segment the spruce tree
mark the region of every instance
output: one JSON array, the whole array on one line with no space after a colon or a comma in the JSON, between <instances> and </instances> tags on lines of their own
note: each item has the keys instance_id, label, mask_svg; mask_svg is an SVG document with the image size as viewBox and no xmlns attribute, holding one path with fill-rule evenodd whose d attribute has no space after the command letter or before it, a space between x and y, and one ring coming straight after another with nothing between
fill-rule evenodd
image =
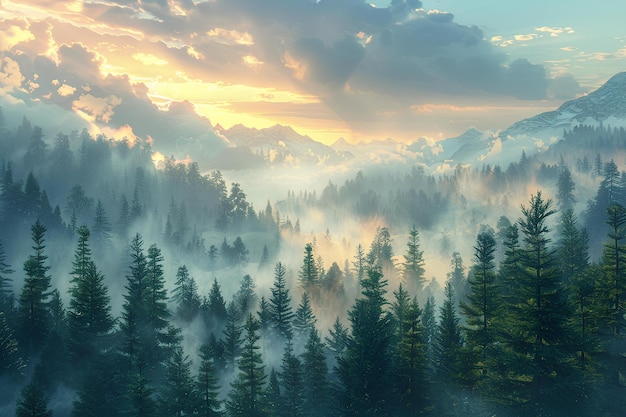
<instances>
[{"instance_id":1,"label":"spruce tree","mask_svg":"<svg viewBox=\"0 0 626 417\"><path fill-rule=\"evenodd\" d=\"M407 249L404 255L403 272L403 280L409 290L414 294L416 294L422 290L425 282L423 252L420 248L419 233L414 225L409 232L409 238L407 244Z\"/></svg>"},{"instance_id":2,"label":"spruce tree","mask_svg":"<svg viewBox=\"0 0 626 417\"><path fill-rule=\"evenodd\" d=\"M329 329L329 335L325 339L326 344L329 350L336 356L342 355L347 345L349 336L349 332L346 326L343 325L337 316L336 319L331 329Z\"/></svg>"},{"instance_id":3,"label":"spruce tree","mask_svg":"<svg viewBox=\"0 0 626 417\"><path fill-rule=\"evenodd\" d=\"M297 334L302 335L306 336L315 326L317 320L313 312L308 295L305 291L302 295L301 301L296 311L293 321L293 327Z\"/></svg>"},{"instance_id":4,"label":"spruce tree","mask_svg":"<svg viewBox=\"0 0 626 417\"><path fill-rule=\"evenodd\" d=\"M77 232L79 237L73 263L70 293L70 301L68 315L68 320L70 343L70 349L73 359L80 361L86 356L93 354L94 344L98 336L106 335L112 328L114 323L110 311L110 300L103 276L97 269L91 257L91 251L89 245L89 231L85 226L81 226Z\"/></svg>"},{"instance_id":5,"label":"spruce tree","mask_svg":"<svg viewBox=\"0 0 626 417\"><path fill-rule=\"evenodd\" d=\"M291 305L291 299L286 281L286 271L282 263L278 262L275 267L274 284L271 290L270 304L271 320L272 326L279 334L287 339L291 338L293 333L292 326L292 321L294 316Z\"/></svg>"},{"instance_id":6,"label":"spruce tree","mask_svg":"<svg viewBox=\"0 0 626 417\"><path fill-rule=\"evenodd\" d=\"M190 275L186 265L182 265L177 270L175 286L172 292L172 300L177 303L176 315L186 322L190 322L197 314L200 308L200 299L197 290L197 285L193 277Z\"/></svg>"},{"instance_id":7,"label":"spruce tree","mask_svg":"<svg viewBox=\"0 0 626 417\"><path fill-rule=\"evenodd\" d=\"M220 285L215 277L210 290L209 295L205 303L205 308L207 317L207 321L215 326L222 326L227 317L227 312L226 303L222 295Z\"/></svg>"},{"instance_id":8,"label":"spruce tree","mask_svg":"<svg viewBox=\"0 0 626 417\"><path fill-rule=\"evenodd\" d=\"M367 277L362 283L362 289L363 298L357 299L355 303L349 312L349 317L351 324L351 332L345 352L338 360L336 371L340 383L338 397L340 410L343 416L366 417L375 416L380 417L390 415L392 402L390 393L391 389L390 378L392 366L391 355L391 349L392 327L390 319L384 311L386 287L387 283L383 276L380 268L375 267L368 270Z\"/></svg>"},{"instance_id":9,"label":"spruce tree","mask_svg":"<svg viewBox=\"0 0 626 417\"><path fill-rule=\"evenodd\" d=\"M159 397L160 409L164 411L164 415L180 417L195 414L199 403L199 397L191 373L191 360L188 355L184 354L182 347L180 345L173 347L173 352L166 365L166 373L165 382Z\"/></svg>"},{"instance_id":10,"label":"spruce tree","mask_svg":"<svg viewBox=\"0 0 626 417\"><path fill-rule=\"evenodd\" d=\"M48 404L49 400L39 386L31 382L22 389L20 400L17 402L16 417L52 417L53 413L48 408Z\"/></svg>"},{"instance_id":11,"label":"spruce tree","mask_svg":"<svg viewBox=\"0 0 626 417\"><path fill-rule=\"evenodd\" d=\"M223 332L224 336L223 344L224 348L224 357L227 364L228 365L234 366L236 358L239 356L242 340L241 339L242 329L239 324L240 320L240 312L233 300L228 304L227 311L227 317L225 327Z\"/></svg>"},{"instance_id":12,"label":"spruce tree","mask_svg":"<svg viewBox=\"0 0 626 417\"><path fill-rule=\"evenodd\" d=\"M213 358L213 353L209 345L202 345L200 349L200 365L196 384L196 388L199 397L198 410L198 415L205 417L216 417L220 416L221 401L218 399L219 391L218 379Z\"/></svg>"},{"instance_id":13,"label":"spruce tree","mask_svg":"<svg viewBox=\"0 0 626 417\"><path fill-rule=\"evenodd\" d=\"M11 285L12 279L8 276L14 272L9 265L5 263L6 257L5 250L0 239L0 311L7 312L9 311L9 307L14 307L8 305L10 300L12 305L12 292Z\"/></svg>"},{"instance_id":14,"label":"spruce tree","mask_svg":"<svg viewBox=\"0 0 626 417\"><path fill-rule=\"evenodd\" d=\"M499 292L495 282L495 257L496 243L492 230L479 233L474 250L474 260L473 273L469 279L469 291L467 295L467 302L461 302L461 309L467 321L466 334L468 348L476 355L474 360L483 377L485 373L489 347L496 341L496 332L493 328L494 321L496 321L499 308Z\"/></svg>"},{"instance_id":15,"label":"spruce tree","mask_svg":"<svg viewBox=\"0 0 626 417\"><path fill-rule=\"evenodd\" d=\"M626 274L625 269L626 247L623 240L626 239L626 208L618 204L612 204L607 210L607 223L610 227L602 258L602 263L604 267L604 271L603 280L599 283L604 303L605 320L604 321L612 330L616 334L620 334L624 325L624 292L626 292Z\"/></svg>"},{"instance_id":16,"label":"spruce tree","mask_svg":"<svg viewBox=\"0 0 626 417\"><path fill-rule=\"evenodd\" d=\"M302 354L303 362L303 381L305 389L304 393L303 404L304 415L310 417L324 417L328 415L329 410L328 403L330 399L330 393L328 377L328 368L326 363L325 346L321 339L318 330L313 328L306 343L304 353Z\"/></svg>"},{"instance_id":17,"label":"spruce tree","mask_svg":"<svg viewBox=\"0 0 626 417\"><path fill-rule=\"evenodd\" d=\"M574 349L570 341L572 336L568 325L571 315L566 292L561 284L555 250L550 248L548 220L554 213L551 200L544 200L540 191L531 197L528 207L522 206L522 217L517 221L524 238L524 245L520 259L524 269L515 292L507 321L504 347L508 350L502 356L508 365L504 375L505 391L499 392L505 401L534 415L547 414L565 410L574 411L575 404L582 400L578 385L580 374L573 365Z\"/></svg>"},{"instance_id":18,"label":"spruce tree","mask_svg":"<svg viewBox=\"0 0 626 417\"><path fill-rule=\"evenodd\" d=\"M461 334L460 319L457 312L455 294L454 289L450 280L447 280L444 289L444 298L442 306L440 308L440 317L437 329L435 348L435 356L437 371L437 376L439 380L448 385L458 383L460 378L459 371L459 364L461 357L461 349L463 345L463 339Z\"/></svg>"},{"instance_id":19,"label":"spruce tree","mask_svg":"<svg viewBox=\"0 0 626 417\"><path fill-rule=\"evenodd\" d=\"M557 245L557 253L563 280L565 284L569 283L572 278L583 271L587 267L589 262L588 245L588 238L586 231L578 229L576 217L571 209L561 213L560 222L558 229L559 239Z\"/></svg>"},{"instance_id":20,"label":"spruce tree","mask_svg":"<svg viewBox=\"0 0 626 417\"><path fill-rule=\"evenodd\" d=\"M48 303L51 294L49 290L51 277L47 274L50 268L46 263L48 258L45 254L45 238L46 228L38 220L31 228L33 254L29 256L24 265L24 270L26 274L22 291L20 295L18 311L20 322L19 339L27 350L32 350L43 345L48 332L51 318Z\"/></svg>"},{"instance_id":21,"label":"spruce tree","mask_svg":"<svg viewBox=\"0 0 626 417\"><path fill-rule=\"evenodd\" d=\"M293 347L291 341L288 341L286 345L282 360L280 377L282 384L281 406L280 415L286 417L304 417L303 407L302 409L305 388L304 384L302 364L298 358L293 352Z\"/></svg>"},{"instance_id":22,"label":"spruce tree","mask_svg":"<svg viewBox=\"0 0 626 417\"><path fill-rule=\"evenodd\" d=\"M300 284L304 291L316 296L319 294L319 273L313 251L313 246L310 242L305 245L305 250L302 267L299 273Z\"/></svg>"},{"instance_id":23,"label":"spruce tree","mask_svg":"<svg viewBox=\"0 0 626 417\"><path fill-rule=\"evenodd\" d=\"M394 362L394 388L399 398L397 404L398 416L411 416L418 415L427 408L428 390L428 375L426 363L426 346L423 339L423 329L421 321L421 312L417 299L413 298L402 315L402 333L397 346Z\"/></svg>"},{"instance_id":24,"label":"spruce tree","mask_svg":"<svg viewBox=\"0 0 626 417\"><path fill-rule=\"evenodd\" d=\"M241 357L238 362L238 367L239 371L235 380L231 385L232 388L226 403L226 409L230 417L263 417L267 415L266 408L263 402L263 395L266 376L264 370L264 366L258 345L260 324L250 312L247 318L244 326L245 334L245 340Z\"/></svg>"}]
</instances>

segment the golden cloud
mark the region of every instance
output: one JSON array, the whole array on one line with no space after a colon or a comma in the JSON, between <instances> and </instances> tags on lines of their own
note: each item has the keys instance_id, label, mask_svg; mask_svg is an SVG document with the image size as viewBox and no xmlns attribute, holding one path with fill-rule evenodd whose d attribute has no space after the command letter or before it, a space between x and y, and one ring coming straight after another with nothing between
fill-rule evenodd
<instances>
[{"instance_id":1,"label":"golden cloud","mask_svg":"<svg viewBox=\"0 0 626 417\"><path fill-rule=\"evenodd\" d=\"M235 30L229 30L221 28L215 28L205 34L217 42L229 45L234 45L236 44L241 45L250 46L254 45L254 41L252 36L246 32L242 32Z\"/></svg>"},{"instance_id":2,"label":"golden cloud","mask_svg":"<svg viewBox=\"0 0 626 417\"><path fill-rule=\"evenodd\" d=\"M163 66L168 64L168 62L152 54L140 53L136 53L132 55L133 59L141 63L146 66Z\"/></svg>"}]
</instances>

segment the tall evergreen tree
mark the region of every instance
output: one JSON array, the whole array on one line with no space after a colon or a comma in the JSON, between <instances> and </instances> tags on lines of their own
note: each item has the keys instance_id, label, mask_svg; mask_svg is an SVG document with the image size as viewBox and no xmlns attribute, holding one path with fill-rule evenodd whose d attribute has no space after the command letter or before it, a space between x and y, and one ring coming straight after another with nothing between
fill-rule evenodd
<instances>
[{"instance_id":1,"label":"tall evergreen tree","mask_svg":"<svg viewBox=\"0 0 626 417\"><path fill-rule=\"evenodd\" d=\"M392 328L390 319L384 311L386 287L387 283L384 279L380 268L375 267L368 270L367 277L362 283L362 293L364 297L357 300L349 312L349 317L351 324L351 334L348 339L346 351L338 360L336 370L340 383L338 395L339 407L343 416L358 416L362 417L375 416L382 417L390 414L391 400L390 396L391 349Z\"/></svg>"},{"instance_id":2,"label":"tall evergreen tree","mask_svg":"<svg viewBox=\"0 0 626 417\"><path fill-rule=\"evenodd\" d=\"M394 360L394 388L399 398L397 405L399 416L413 416L418 415L427 408L428 391L428 376L426 364L426 346L423 339L423 330L420 318L421 312L416 298L412 299L402 315L401 336L397 345L397 353Z\"/></svg>"},{"instance_id":3,"label":"tall evergreen tree","mask_svg":"<svg viewBox=\"0 0 626 417\"><path fill-rule=\"evenodd\" d=\"M292 322L294 316L291 305L291 299L286 281L286 268L279 262L275 265L274 284L271 289L270 306L271 318L272 326L279 334L287 339L291 338L293 333Z\"/></svg>"},{"instance_id":4,"label":"tall evergreen tree","mask_svg":"<svg viewBox=\"0 0 626 417\"><path fill-rule=\"evenodd\" d=\"M576 217L571 209L561 213L560 223L558 229L559 239L557 245L557 252L563 281L567 284L576 275L580 273L587 267L589 262L588 245L588 238L586 231L578 229Z\"/></svg>"},{"instance_id":5,"label":"tall evergreen tree","mask_svg":"<svg viewBox=\"0 0 626 417\"><path fill-rule=\"evenodd\" d=\"M281 376L282 388L280 415L286 417L304 417L303 407L304 393L305 388L304 384L302 364L298 358L293 352L293 347L291 341L288 341L286 345L282 360L280 378Z\"/></svg>"},{"instance_id":6,"label":"tall evergreen tree","mask_svg":"<svg viewBox=\"0 0 626 417\"><path fill-rule=\"evenodd\" d=\"M625 303L623 294L626 292L626 274L624 265L626 256L626 247L623 242L626 237L626 208L618 204L612 204L607 210L607 223L610 228L607 241L604 246L604 251L602 259L605 273L602 281L599 282L599 289L603 294L605 317L605 322L612 328L613 333L620 334L624 325L624 307Z\"/></svg>"},{"instance_id":7,"label":"tall evergreen tree","mask_svg":"<svg viewBox=\"0 0 626 417\"><path fill-rule=\"evenodd\" d=\"M347 346L348 342L349 334L347 327L342 324L338 317L337 317L331 329L329 329L329 335L325 339L326 344L328 348L334 355L338 357L342 355Z\"/></svg>"},{"instance_id":8,"label":"tall evergreen tree","mask_svg":"<svg viewBox=\"0 0 626 417\"><path fill-rule=\"evenodd\" d=\"M413 226L409 233L409 238L407 244L407 249L404 255L403 272L403 280L406 284L408 289L414 294L420 292L423 288L425 282L424 271L424 266L423 251L420 249L419 234L418 230Z\"/></svg>"},{"instance_id":9,"label":"tall evergreen tree","mask_svg":"<svg viewBox=\"0 0 626 417\"><path fill-rule=\"evenodd\" d=\"M308 335L308 332L315 328L317 320L312 310L311 304L307 293L305 291L302 295L301 301L296 311L293 321L293 327L299 335Z\"/></svg>"},{"instance_id":10,"label":"tall evergreen tree","mask_svg":"<svg viewBox=\"0 0 626 417\"><path fill-rule=\"evenodd\" d=\"M91 257L91 251L89 245L89 231L84 225L77 230L79 236L73 264L70 292L70 301L68 315L68 320L70 343L70 349L73 359L80 361L85 356L93 354L94 344L97 337L106 334L112 329L114 322L111 315L110 298L102 275L97 269Z\"/></svg>"},{"instance_id":11,"label":"tall evergreen tree","mask_svg":"<svg viewBox=\"0 0 626 417\"><path fill-rule=\"evenodd\" d=\"M224 357L227 364L228 365L234 366L236 359L239 355L242 342L241 337L242 329L239 324L240 320L240 311L233 300L227 305L227 317L224 332Z\"/></svg>"},{"instance_id":12,"label":"tall evergreen tree","mask_svg":"<svg viewBox=\"0 0 626 417\"><path fill-rule=\"evenodd\" d=\"M305 252L301 269L299 273L300 284L305 292L308 292L314 296L319 295L319 273L313 251L313 246L310 242L305 245Z\"/></svg>"},{"instance_id":13,"label":"tall evergreen tree","mask_svg":"<svg viewBox=\"0 0 626 417\"><path fill-rule=\"evenodd\" d=\"M232 389L226 404L226 409L230 417L262 417L266 415L266 408L263 403L263 395L266 376L264 370L264 366L258 345L260 324L250 312L247 318L244 326L245 334L245 340L241 357L238 362L238 367L239 371L235 380L231 385Z\"/></svg>"},{"instance_id":14,"label":"tall evergreen tree","mask_svg":"<svg viewBox=\"0 0 626 417\"><path fill-rule=\"evenodd\" d=\"M12 279L8 276L14 272L9 265L5 263L6 258L5 250L0 239L0 311L7 312L9 311L9 307L12 308L13 306L9 306L9 301L12 305L13 302L12 297L12 284L11 286Z\"/></svg>"},{"instance_id":15,"label":"tall evergreen tree","mask_svg":"<svg viewBox=\"0 0 626 417\"><path fill-rule=\"evenodd\" d=\"M20 321L19 339L27 349L31 350L43 345L48 332L51 318L48 303L51 294L49 291L51 278L48 272L50 268L46 263L48 258L45 254L45 240L46 228L38 221L31 226L32 247L33 251L24 264L25 277L24 284L19 300L19 308L18 312Z\"/></svg>"},{"instance_id":16,"label":"tall evergreen tree","mask_svg":"<svg viewBox=\"0 0 626 417\"><path fill-rule=\"evenodd\" d=\"M476 355L476 361L482 377L485 373L489 347L496 341L496 333L493 328L494 323L497 319L500 304L499 297L499 292L495 282L495 258L496 242L492 230L479 233L474 250L474 260L473 273L469 280L469 291L467 295L467 302L461 302L461 309L467 321L466 335L468 348Z\"/></svg>"},{"instance_id":17,"label":"tall evergreen tree","mask_svg":"<svg viewBox=\"0 0 626 417\"><path fill-rule=\"evenodd\" d=\"M437 372L437 377L447 385L459 383L460 377L459 373L460 368L461 350L463 342L460 325L460 319L457 313L455 295L454 289L450 280L445 283L443 304L440 308L440 319L438 324L435 349L435 353Z\"/></svg>"},{"instance_id":18,"label":"tall evergreen tree","mask_svg":"<svg viewBox=\"0 0 626 417\"><path fill-rule=\"evenodd\" d=\"M328 378L328 368L326 363L325 346L321 339L318 330L313 328L306 343L303 355L303 381L305 389L304 393L303 404L304 415L308 417L324 417L328 415L329 411L328 405L330 394Z\"/></svg>"},{"instance_id":19,"label":"tall evergreen tree","mask_svg":"<svg viewBox=\"0 0 626 417\"><path fill-rule=\"evenodd\" d=\"M17 404L16 417L52 417L53 413L48 408L48 404L49 400L39 386L32 382L25 386L21 393L21 397Z\"/></svg>"},{"instance_id":20,"label":"tall evergreen tree","mask_svg":"<svg viewBox=\"0 0 626 417\"><path fill-rule=\"evenodd\" d=\"M209 345L203 345L200 349L200 364L196 386L199 397L198 410L198 414L203 417L216 417L220 416L221 401L218 399L219 391L218 379L211 349Z\"/></svg>"},{"instance_id":21,"label":"tall evergreen tree","mask_svg":"<svg viewBox=\"0 0 626 417\"><path fill-rule=\"evenodd\" d=\"M549 414L565 410L570 406L574 407L581 398L576 386L579 382L577 370L572 365L574 354L568 322L571 316L566 293L560 282L555 250L549 248L549 228L546 221L556 212L552 209L552 201L543 199L540 191L531 197L528 207L522 206L522 217L517 222L524 236L524 246L520 260L524 268L514 297L506 327L505 346L508 350L503 356L509 365L503 378L507 382L506 391L498 393L508 395L507 401L533 415Z\"/></svg>"},{"instance_id":22,"label":"tall evergreen tree","mask_svg":"<svg viewBox=\"0 0 626 417\"><path fill-rule=\"evenodd\" d=\"M178 304L176 313L178 317L187 322L191 321L199 311L200 307L200 300L197 289L197 285L194 278L190 275L186 265L182 265L177 270L175 286L172 292L172 300Z\"/></svg>"},{"instance_id":23,"label":"tall evergreen tree","mask_svg":"<svg viewBox=\"0 0 626 417\"><path fill-rule=\"evenodd\" d=\"M180 417L195 414L199 403L199 397L191 373L191 360L188 355L184 354L182 347L179 345L174 347L172 354L166 365L166 373L165 382L159 397L160 408L164 415Z\"/></svg>"},{"instance_id":24,"label":"tall evergreen tree","mask_svg":"<svg viewBox=\"0 0 626 417\"><path fill-rule=\"evenodd\" d=\"M205 303L205 307L208 321L215 325L222 326L227 317L227 312L226 303L222 295L220 285L215 277L210 290L209 295Z\"/></svg>"}]
</instances>

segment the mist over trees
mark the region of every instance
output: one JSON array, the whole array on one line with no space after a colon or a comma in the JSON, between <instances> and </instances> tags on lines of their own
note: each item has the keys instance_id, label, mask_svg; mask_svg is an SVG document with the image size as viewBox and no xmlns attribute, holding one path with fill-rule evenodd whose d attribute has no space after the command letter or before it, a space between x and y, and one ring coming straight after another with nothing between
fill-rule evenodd
<instances>
[{"instance_id":1,"label":"mist over trees","mask_svg":"<svg viewBox=\"0 0 626 417\"><path fill-rule=\"evenodd\" d=\"M100 416L409 416L502 415L521 416L622 415L625 404L626 202L626 173L620 170L623 130L583 127L565 133L563 140L542 156L525 157L509 166L458 167L437 175L418 165L400 173L358 172L341 186L330 182L321 190L288 191L287 197L256 209L245 193L245 182L230 182L218 171L203 173L196 163L157 158L147 142L92 137L87 131L60 134L52 140L25 118L15 131L0 127L0 410L11 415ZM362 225L365 234L342 234L342 223Z\"/></svg>"}]
</instances>

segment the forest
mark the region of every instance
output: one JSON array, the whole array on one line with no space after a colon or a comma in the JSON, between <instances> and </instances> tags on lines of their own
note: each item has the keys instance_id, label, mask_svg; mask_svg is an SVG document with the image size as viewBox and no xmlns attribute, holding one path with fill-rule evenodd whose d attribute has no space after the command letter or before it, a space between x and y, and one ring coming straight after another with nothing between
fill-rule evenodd
<instances>
[{"instance_id":1,"label":"forest","mask_svg":"<svg viewBox=\"0 0 626 417\"><path fill-rule=\"evenodd\" d=\"M404 173L359 172L339 186L331 180L322 190L292 190L255 208L240 182L227 183L227 174L203 169L191 161L154 160L150 142L92 137L86 130L49 137L25 117L17 129L11 129L0 114L0 414L21 416L209 416L240 417L551 416L621 416L626 408L626 266L626 173L620 167L624 131L583 126L569 132L545 154L525 155L509 166L459 166L443 174L419 165L408 167Z\"/></svg>"}]
</instances>

